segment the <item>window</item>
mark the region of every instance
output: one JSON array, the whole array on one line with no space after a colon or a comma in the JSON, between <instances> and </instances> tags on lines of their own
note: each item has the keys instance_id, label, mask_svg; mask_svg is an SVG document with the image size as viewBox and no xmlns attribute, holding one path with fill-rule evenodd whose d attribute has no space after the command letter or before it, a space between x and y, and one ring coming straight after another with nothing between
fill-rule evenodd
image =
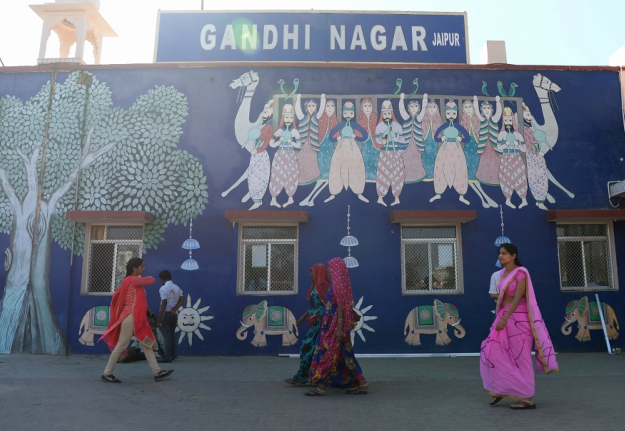
<instances>
[{"instance_id":1,"label":"window","mask_svg":"<svg viewBox=\"0 0 625 431\"><path fill-rule=\"evenodd\" d=\"M561 291L587 291L616 290L614 273L615 267L613 258L614 243L612 233L611 224L604 223L600 224L558 224L556 228L557 236Z\"/></svg>"},{"instance_id":2,"label":"window","mask_svg":"<svg viewBox=\"0 0 625 431\"><path fill-rule=\"evenodd\" d=\"M240 225L239 242L238 277L238 294L268 295L297 294L297 265L298 225L267 226L251 225Z\"/></svg>"},{"instance_id":3,"label":"window","mask_svg":"<svg viewBox=\"0 0 625 431\"><path fill-rule=\"evenodd\" d=\"M110 295L120 286L126 274L126 264L132 257L142 257L143 233L143 225L104 225L88 224L87 229L85 254L86 258L87 270L84 275L83 292L88 294L101 295Z\"/></svg>"},{"instance_id":4,"label":"window","mask_svg":"<svg viewBox=\"0 0 625 431\"><path fill-rule=\"evenodd\" d=\"M458 248L459 228L458 224L449 226L402 226L401 230L402 280L402 293L406 295L451 294L462 293L462 286L459 268L459 252Z\"/></svg>"}]
</instances>

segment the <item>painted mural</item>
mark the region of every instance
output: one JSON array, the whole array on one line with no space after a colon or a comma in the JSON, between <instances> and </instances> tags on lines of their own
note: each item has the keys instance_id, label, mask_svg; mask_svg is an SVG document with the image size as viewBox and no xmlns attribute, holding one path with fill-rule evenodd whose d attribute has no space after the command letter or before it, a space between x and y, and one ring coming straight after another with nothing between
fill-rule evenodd
<instances>
[{"instance_id":1,"label":"painted mural","mask_svg":"<svg viewBox=\"0 0 625 431\"><path fill-rule=\"evenodd\" d=\"M350 334L352 345L354 345L356 333L364 343L366 339L364 335L363 330L374 332L376 331L366 322L376 320L379 316L370 316L365 314L374 306L370 305L365 307L362 306L364 298L362 296L353 308L354 312L360 317L353 330L350 331Z\"/></svg>"},{"instance_id":2,"label":"painted mural","mask_svg":"<svg viewBox=\"0 0 625 431\"><path fill-rule=\"evenodd\" d=\"M204 338L200 330L201 329L209 331L212 329L202 322L214 319L214 316L202 315L209 310L210 306L199 308L201 301L201 297L192 305L191 295L187 295L187 299L186 306L179 311L178 314L177 326L174 332L180 332L178 344L182 343L186 336L189 346L192 346L193 339L193 335L197 336L200 340L204 341Z\"/></svg>"},{"instance_id":3,"label":"painted mural","mask_svg":"<svg viewBox=\"0 0 625 431\"><path fill-rule=\"evenodd\" d=\"M94 346L94 335L102 335L107 331L110 315L110 306L96 306L87 311L81 321L79 331L79 342L84 345L91 347Z\"/></svg>"},{"instance_id":4,"label":"painted mural","mask_svg":"<svg viewBox=\"0 0 625 431\"><path fill-rule=\"evenodd\" d=\"M460 323L461 320L458 309L452 304L435 299L433 305L424 305L416 307L406 317L404 329L405 341L408 345L415 346L421 346L420 338L421 334L436 334L435 343L438 346L445 346L451 343L452 339L447 334L448 330L447 325L451 326L457 338L462 338L466 335L466 331Z\"/></svg>"},{"instance_id":5,"label":"painted mural","mask_svg":"<svg viewBox=\"0 0 625 431\"><path fill-rule=\"evenodd\" d=\"M176 150L189 109L186 97L174 88L157 85L142 95L127 109L114 106L112 92L106 84L87 71L76 71L68 74L65 80L56 82L57 74L26 102L8 94L0 98L0 231L10 235L9 245L5 251L5 285L0 307L0 353L24 352L56 354L64 347L66 337L55 316L49 287L52 241L80 256L84 250L84 225L66 220L65 213L69 210L124 210L147 211L155 216L155 222L144 227L143 249L156 248L168 224L184 223L202 212L208 200L206 176L198 159L186 151Z\"/></svg>"},{"instance_id":6,"label":"painted mural","mask_svg":"<svg viewBox=\"0 0 625 431\"><path fill-rule=\"evenodd\" d=\"M289 309L281 306L268 306L266 300L255 305L251 305L245 308L242 315L241 326L236 333L236 337L240 340L245 340L248 336L247 331L253 327L253 331L254 337L250 343L255 347L267 347L266 335L282 335L282 346L286 347L294 345L298 342L298 330L295 317Z\"/></svg>"},{"instance_id":7,"label":"painted mural","mask_svg":"<svg viewBox=\"0 0 625 431\"><path fill-rule=\"evenodd\" d=\"M481 96L439 95L417 95L419 80L415 77L410 95L401 92L403 80L396 79L394 92L387 95L361 95L295 94L303 85L297 77L289 94L280 79L280 91L267 101L256 120L250 121L252 99L260 82L259 72L249 71L233 80L229 87L240 90L236 102L240 103L234 123L236 140L251 156L246 170L232 186L222 193L223 198L247 179L248 191L241 201L254 200L250 210L258 209L268 188L271 196L270 206L284 208L294 203L293 197L299 186L315 185L299 206L313 206L316 197L327 187L330 194L323 201L330 202L343 190L351 190L364 203L370 202L363 194L367 182L375 184L378 204L387 206L386 195L393 196L391 206L398 205L404 185L433 182L434 194L430 202L441 199L446 190L453 189L462 203L469 205L468 189L473 190L484 208L498 208L494 190L487 193L483 186L498 187L507 207L520 209L528 205L527 196L530 191L538 208L547 210L545 202L555 203L555 199L549 192L550 181L573 199L573 194L558 182L548 169L544 155L557 144L559 130L554 111L558 109L555 93L561 88L543 74L534 75L531 85L541 104L544 123L539 125L523 98L515 96L518 85L512 82L507 93L502 82L497 82L498 95L493 98L488 94L488 84L483 82ZM284 190L288 200L281 204L276 200ZM271 161L268 148L277 148ZM521 203L512 203L515 195Z\"/></svg>"},{"instance_id":8,"label":"painted mural","mask_svg":"<svg viewBox=\"0 0 625 431\"><path fill-rule=\"evenodd\" d=\"M578 300L574 300L568 303L565 310L565 321L562 325L561 330L564 335L570 335L572 331L571 326L576 323L578 331L574 338L581 342L587 342L591 341L591 331L598 331L597 335L603 338L603 328L598 307L597 302L589 302L588 297L586 296ZM611 306L605 303L601 303L607 334L609 340L616 340L619 336L619 331L620 327L615 313Z\"/></svg>"}]
</instances>

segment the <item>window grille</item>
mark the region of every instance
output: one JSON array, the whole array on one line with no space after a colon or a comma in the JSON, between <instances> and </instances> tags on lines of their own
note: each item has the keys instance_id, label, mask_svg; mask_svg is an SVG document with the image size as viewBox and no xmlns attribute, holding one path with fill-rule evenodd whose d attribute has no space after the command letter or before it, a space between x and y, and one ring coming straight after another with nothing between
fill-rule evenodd
<instances>
[{"instance_id":1,"label":"window grille","mask_svg":"<svg viewBox=\"0 0 625 431\"><path fill-rule=\"evenodd\" d=\"M611 246L612 240L609 224L558 224L556 228L557 236L561 291L586 291L615 290L612 262Z\"/></svg>"},{"instance_id":2,"label":"window grille","mask_svg":"<svg viewBox=\"0 0 625 431\"><path fill-rule=\"evenodd\" d=\"M111 294L120 286L126 274L126 264L132 257L142 257L143 233L143 226L91 225L90 230L90 238L88 248L88 268L85 293L98 294Z\"/></svg>"},{"instance_id":3,"label":"window grille","mask_svg":"<svg viewBox=\"0 0 625 431\"><path fill-rule=\"evenodd\" d=\"M270 295L291 294L297 293L297 258L298 226L247 226L241 226L239 250L239 273L238 294Z\"/></svg>"},{"instance_id":4,"label":"window grille","mask_svg":"<svg viewBox=\"0 0 625 431\"><path fill-rule=\"evenodd\" d=\"M461 293L458 266L458 238L456 226L402 226L401 230L402 284L402 290L404 294L422 295L427 294L454 294Z\"/></svg>"}]
</instances>

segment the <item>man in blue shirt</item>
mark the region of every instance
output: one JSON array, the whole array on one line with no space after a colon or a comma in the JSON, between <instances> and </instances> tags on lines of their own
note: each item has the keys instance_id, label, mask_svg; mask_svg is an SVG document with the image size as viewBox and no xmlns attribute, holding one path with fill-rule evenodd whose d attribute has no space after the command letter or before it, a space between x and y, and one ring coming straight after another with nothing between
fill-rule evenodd
<instances>
[{"instance_id":1,"label":"man in blue shirt","mask_svg":"<svg viewBox=\"0 0 625 431\"><path fill-rule=\"evenodd\" d=\"M176 357L175 350L175 331L177 324L177 311L184 301L182 290L172 282L172 276L168 270L159 272L159 276L162 286L159 290L161 301L157 322L164 339L163 357L157 361L160 363L168 363L173 361Z\"/></svg>"}]
</instances>

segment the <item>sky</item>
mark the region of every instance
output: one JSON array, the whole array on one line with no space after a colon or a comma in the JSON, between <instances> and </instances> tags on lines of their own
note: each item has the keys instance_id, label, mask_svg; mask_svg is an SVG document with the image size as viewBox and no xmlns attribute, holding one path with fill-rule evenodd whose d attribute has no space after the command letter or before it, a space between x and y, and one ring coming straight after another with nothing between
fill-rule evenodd
<instances>
[{"instance_id":1,"label":"sky","mask_svg":"<svg viewBox=\"0 0 625 431\"><path fill-rule=\"evenodd\" d=\"M226 1L204 0L204 10L353 10L448 12L468 12L470 63L479 64L480 54L486 40L505 40L508 63L536 65L607 65L609 57L625 43L625 27L622 22L625 15L625 0L443 0L387 0L383 1L363 0L341 0L339 9L336 0L265 0L258 2L247 0L230 0ZM100 12L119 36L115 38L104 38L101 64L151 63L153 59L157 10L200 10L202 0L101 0ZM42 25L41 19L29 8L28 4L42 4L53 0L0 0L0 58L6 66L36 65ZM58 41L54 35L49 42L48 56L58 57ZM87 63L91 59L86 55Z\"/></svg>"}]
</instances>

